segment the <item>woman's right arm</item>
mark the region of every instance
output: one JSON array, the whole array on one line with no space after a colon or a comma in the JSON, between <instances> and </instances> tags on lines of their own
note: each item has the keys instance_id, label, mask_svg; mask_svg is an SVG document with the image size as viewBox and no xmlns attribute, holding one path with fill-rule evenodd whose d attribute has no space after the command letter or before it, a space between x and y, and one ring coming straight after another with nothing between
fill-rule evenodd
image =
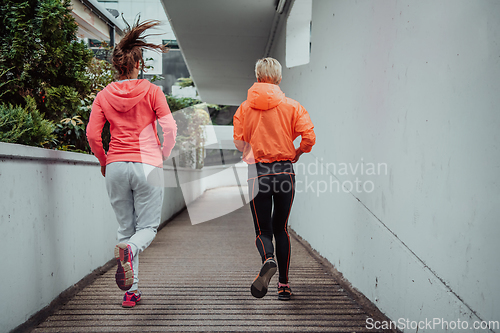
<instances>
[{"instance_id":1,"label":"woman's right arm","mask_svg":"<svg viewBox=\"0 0 500 333\"><path fill-rule=\"evenodd\" d=\"M101 169L106 166L106 160L107 156L103 148L102 138L101 136L104 125L107 120L101 107L99 101L99 96L97 96L93 103L91 112L88 124L86 129L86 133L88 141L92 151L99 161L101 166Z\"/></svg>"}]
</instances>

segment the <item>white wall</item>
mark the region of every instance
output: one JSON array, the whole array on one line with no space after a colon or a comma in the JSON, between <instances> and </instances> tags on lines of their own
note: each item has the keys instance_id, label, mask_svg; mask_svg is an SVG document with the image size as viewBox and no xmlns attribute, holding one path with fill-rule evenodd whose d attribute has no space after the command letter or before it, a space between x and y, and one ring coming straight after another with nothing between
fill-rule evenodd
<instances>
[{"instance_id":1,"label":"white wall","mask_svg":"<svg viewBox=\"0 0 500 333\"><path fill-rule=\"evenodd\" d=\"M3 237L2 256L3 285L7 287L10 301L0 303L0 333L8 332L26 321L34 314L46 306L61 293L113 258L113 251L116 240L117 222L109 201L105 185L97 159L90 155L50 150L0 142L0 231ZM246 185L246 163L234 166L238 180L231 166L214 166L198 170L179 168L176 172L172 167L164 166L165 192L162 213L162 222L167 220L188 205L195 202L206 190L226 186ZM223 135L217 134L220 141L227 138ZM217 214L215 206L211 215Z\"/></svg>"},{"instance_id":2,"label":"white wall","mask_svg":"<svg viewBox=\"0 0 500 333\"><path fill-rule=\"evenodd\" d=\"M0 303L0 332L7 332L28 320L32 315L46 306L62 292L113 258L113 251L116 240L117 223L107 195L104 179L101 174L97 160L94 156L67 152L63 152L12 144L0 143L0 231L2 235L1 258L3 292L9 300ZM162 215L163 221L186 206L180 188L166 188Z\"/></svg>"},{"instance_id":3,"label":"white wall","mask_svg":"<svg viewBox=\"0 0 500 333\"><path fill-rule=\"evenodd\" d=\"M309 64L284 70L281 87L288 96L298 100L307 108L316 127L317 143L312 153L301 157L306 165L321 162L330 164L328 173L312 169L296 178L302 180L291 215L291 226L338 269L352 284L393 320L401 318L416 321L435 318L467 320L471 326L475 320L500 320L500 243L498 239L500 232L499 136L500 114L500 4L496 1L476 1L456 0L428 1L414 0L315 1L312 10L311 59ZM351 181L354 185L357 177L362 184L368 184L367 191L337 192L335 182ZM281 31L273 55L285 64L285 32ZM377 175L366 175L370 163L386 163L388 171ZM342 172L342 163L359 164L356 171ZM369 193L371 181L375 188Z\"/></svg>"}]
</instances>

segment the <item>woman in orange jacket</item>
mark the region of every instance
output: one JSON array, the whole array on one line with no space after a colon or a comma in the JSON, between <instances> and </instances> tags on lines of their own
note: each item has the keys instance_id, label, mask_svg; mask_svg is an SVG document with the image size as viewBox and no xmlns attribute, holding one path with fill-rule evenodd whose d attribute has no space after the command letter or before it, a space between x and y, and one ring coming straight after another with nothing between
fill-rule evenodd
<instances>
[{"instance_id":1,"label":"woman in orange jacket","mask_svg":"<svg viewBox=\"0 0 500 333\"><path fill-rule=\"evenodd\" d=\"M274 58L264 58L256 62L255 72L258 81L249 89L247 99L238 109L233 120L235 145L243 154L243 160L249 164L249 194L252 199L250 204L256 233L256 245L262 259L262 266L258 275L252 283L251 292L254 297L260 298L266 295L270 280L279 267L278 300L289 300L291 295L288 277L291 250L287 224L295 193L295 177L292 163L296 162L303 153L310 152L315 142L314 127L305 108L296 101L286 97L279 87L281 80L281 64ZM293 142L300 135L301 139L300 147L295 148ZM273 235L275 240L277 263L274 258Z\"/></svg>"}]
</instances>

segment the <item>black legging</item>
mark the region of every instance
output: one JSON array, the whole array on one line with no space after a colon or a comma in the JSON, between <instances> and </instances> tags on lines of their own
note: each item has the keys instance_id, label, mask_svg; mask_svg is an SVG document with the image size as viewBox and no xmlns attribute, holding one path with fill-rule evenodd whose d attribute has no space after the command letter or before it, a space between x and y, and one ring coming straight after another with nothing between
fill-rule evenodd
<instances>
[{"instance_id":1,"label":"black legging","mask_svg":"<svg viewBox=\"0 0 500 333\"><path fill-rule=\"evenodd\" d=\"M291 251L289 235L287 229L287 224L294 197L295 189L295 175L288 173L265 175L255 178L249 179L249 196L253 199L250 204L256 232L256 246L262 258L262 262L269 258L274 258L273 235L276 243L276 254L279 271L279 283L288 284L288 275Z\"/></svg>"}]
</instances>

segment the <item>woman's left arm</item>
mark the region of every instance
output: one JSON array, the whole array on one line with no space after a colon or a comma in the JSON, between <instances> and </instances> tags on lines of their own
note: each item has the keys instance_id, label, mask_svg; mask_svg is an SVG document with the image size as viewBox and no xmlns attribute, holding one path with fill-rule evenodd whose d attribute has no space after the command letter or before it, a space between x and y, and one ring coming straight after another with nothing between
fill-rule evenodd
<instances>
[{"instance_id":1,"label":"woman's left arm","mask_svg":"<svg viewBox=\"0 0 500 333\"><path fill-rule=\"evenodd\" d=\"M316 136L314 130L314 126L307 111L301 105L298 111L298 116L295 125L294 131L296 135L294 136L296 137L300 135L302 139L299 148L302 153L307 153L311 151L316 141Z\"/></svg>"}]
</instances>

